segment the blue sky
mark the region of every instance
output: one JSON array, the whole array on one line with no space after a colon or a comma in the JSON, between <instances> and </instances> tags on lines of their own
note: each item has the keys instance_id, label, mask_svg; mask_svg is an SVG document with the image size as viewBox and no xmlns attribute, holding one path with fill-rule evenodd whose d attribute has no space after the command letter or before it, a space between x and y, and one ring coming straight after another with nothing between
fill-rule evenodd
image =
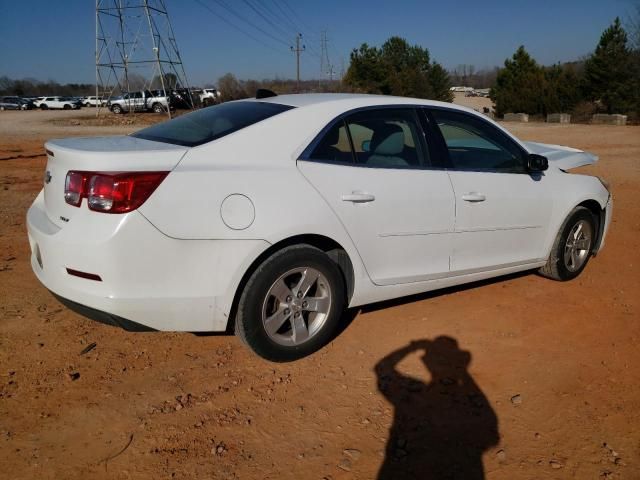
<instances>
[{"instance_id":1,"label":"blue sky","mask_svg":"<svg viewBox=\"0 0 640 480\"><path fill-rule=\"evenodd\" d=\"M593 50L603 29L617 16L624 18L631 9L631 0L461 0L457 1L395 0L343 1L271 0L165 0L191 85L213 83L227 71L241 78L295 77L295 57L287 48L296 33L292 23L304 34L303 42L311 47L302 54L302 78L317 78L319 74L320 30L327 29L330 60L339 72L342 58L348 66L349 51L364 42L377 46L394 34L428 48L433 58L448 68L461 64L474 64L476 69L500 65L521 43L541 63L546 64L577 59ZM95 0L0 0L0 74L15 78L30 77L68 82L93 82L95 78ZM276 15L270 19L279 29L257 17L247 3L258 3ZM241 20L225 9L224 4L267 32L268 36ZM218 13L232 21L246 33L241 33L223 21Z\"/></svg>"}]
</instances>

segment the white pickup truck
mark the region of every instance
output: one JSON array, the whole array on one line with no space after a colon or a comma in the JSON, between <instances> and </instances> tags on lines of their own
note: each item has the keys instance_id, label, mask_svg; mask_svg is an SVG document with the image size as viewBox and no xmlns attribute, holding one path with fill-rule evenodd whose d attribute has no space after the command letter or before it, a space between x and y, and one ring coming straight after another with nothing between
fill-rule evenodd
<instances>
[{"instance_id":1,"label":"white pickup truck","mask_svg":"<svg viewBox=\"0 0 640 480\"><path fill-rule=\"evenodd\" d=\"M152 111L156 113L166 112L169 107L169 102L166 96L155 96L148 90L126 93L111 100L108 104L109 108L112 112L117 114L138 111Z\"/></svg>"},{"instance_id":2,"label":"white pickup truck","mask_svg":"<svg viewBox=\"0 0 640 480\"><path fill-rule=\"evenodd\" d=\"M199 96L201 103L205 106L207 106L215 104L220 103L221 95L217 89L213 88L205 88Z\"/></svg>"}]
</instances>

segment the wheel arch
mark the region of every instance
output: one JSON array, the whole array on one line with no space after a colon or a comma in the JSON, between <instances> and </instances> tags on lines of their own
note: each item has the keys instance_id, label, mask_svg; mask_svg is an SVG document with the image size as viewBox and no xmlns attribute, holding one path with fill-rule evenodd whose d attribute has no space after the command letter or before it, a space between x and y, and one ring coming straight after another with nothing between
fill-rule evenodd
<instances>
[{"instance_id":1,"label":"wheel arch","mask_svg":"<svg viewBox=\"0 0 640 480\"><path fill-rule=\"evenodd\" d=\"M592 252L594 255L598 252L604 232L606 211L597 200L589 199L577 204L576 207L583 207L588 209L592 213L595 223L596 238L592 247Z\"/></svg>"},{"instance_id":2,"label":"wheel arch","mask_svg":"<svg viewBox=\"0 0 640 480\"><path fill-rule=\"evenodd\" d=\"M229 320L227 326L227 332L233 332L235 328L235 318L239 300L242 293L250 277L261 264L270 256L286 247L304 244L318 248L327 254L331 260L337 264L342 274L345 283L346 293L345 291L347 305L353 294L355 286L355 278L354 267L351 259L345 248L334 240L326 236L318 234L299 234L279 241L271 245L253 260L242 276L235 290L229 312Z\"/></svg>"}]
</instances>

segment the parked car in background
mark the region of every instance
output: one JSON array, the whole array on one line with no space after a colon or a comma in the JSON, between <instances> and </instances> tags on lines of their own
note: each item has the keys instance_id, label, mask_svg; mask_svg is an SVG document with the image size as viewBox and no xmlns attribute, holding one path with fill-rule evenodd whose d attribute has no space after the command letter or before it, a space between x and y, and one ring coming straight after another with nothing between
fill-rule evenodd
<instances>
[{"instance_id":1,"label":"parked car in background","mask_svg":"<svg viewBox=\"0 0 640 480\"><path fill-rule=\"evenodd\" d=\"M170 103L166 96L155 96L148 90L143 91L126 93L118 97L112 98L108 103L109 109L114 113L118 114L137 111L140 112L151 111L157 113L166 112L170 105Z\"/></svg>"},{"instance_id":2,"label":"parked car in background","mask_svg":"<svg viewBox=\"0 0 640 480\"><path fill-rule=\"evenodd\" d=\"M31 100L35 107L38 108L40 104L46 97L45 96L42 96L38 97L32 97Z\"/></svg>"},{"instance_id":3,"label":"parked car in background","mask_svg":"<svg viewBox=\"0 0 640 480\"><path fill-rule=\"evenodd\" d=\"M172 107L178 109L190 109L194 107L193 102L199 101L199 97L194 97L194 94L187 89L175 89L177 90L172 90L170 94L171 104Z\"/></svg>"},{"instance_id":4,"label":"parked car in background","mask_svg":"<svg viewBox=\"0 0 640 480\"><path fill-rule=\"evenodd\" d=\"M215 104L220 103L221 95L217 89L213 88L206 88L202 90L199 96L201 102L203 106L207 106Z\"/></svg>"},{"instance_id":5,"label":"parked car in background","mask_svg":"<svg viewBox=\"0 0 640 480\"><path fill-rule=\"evenodd\" d=\"M321 348L335 333L344 307L352 307L527 270L564 282L578 276L603 246L612 215L612 199L607 183L595 176L568 174L570 169L598 161L594 155L572 148L521 141L496 123L473 110L448 103L389 96L330 94L272 96L226 103L196 111L125 136L55 140L45 143L48 156L44 188L29 210L27 218L32 268L39 280L68 306L101 321L133 330L224 331L232 321L238 336L256 353L273 361L290 361Z\"/></svg>"},{"instance_id":6,"label":"parked car in background","mask_svg":"<svg viewBox=\"0 0 640 480\"><path fill-rule=\"evenodd\" d=\"M17 97L0 97L0 111L9 110L20 110L22 106L20 102L16 99L15 98Z\"/></svg>"},{"instance_id":7,"label":"parked car in background","mask_svg":"<svg viewBox=\"0 0 640 480\"><path fill-rule=\"evenodd\" d=\"M34 108L33 103L29 101L16 96L5 96L0 98L0 110L26 110Z\"/></svg>"},{"instance_id":8,"label":"parked car in background","mask_svg":"<svg viewBox=\"0 0 640 480\"><path fill-rule=\"evenodd\" d=\"M72 109L79 109L80 107L78 102L68 97L54 96L49 96L51 97L46 97L38 103L38 107L43 110L50 109L63 109L67 110Z\"/></svg>"}]
</instances>

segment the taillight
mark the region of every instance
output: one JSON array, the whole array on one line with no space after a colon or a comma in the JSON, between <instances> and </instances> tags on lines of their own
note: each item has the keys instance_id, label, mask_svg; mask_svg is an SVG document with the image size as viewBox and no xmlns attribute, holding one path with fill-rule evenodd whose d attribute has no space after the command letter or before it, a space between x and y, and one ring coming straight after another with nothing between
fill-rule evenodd
<instances>
[{"instance_id":1,"label":"taillight","mask_svg":"<svg viewBox=\"0 0 640 480\"><path fill-rule=\"evenodd\" d=\"M68 204L79 207L83 198L87 198L89 210L109 213L127 213L140 207L167 176L168 172L135 172L115 173L68 171L65 183L65 200Z\"/></svg>"}]
</instances>

